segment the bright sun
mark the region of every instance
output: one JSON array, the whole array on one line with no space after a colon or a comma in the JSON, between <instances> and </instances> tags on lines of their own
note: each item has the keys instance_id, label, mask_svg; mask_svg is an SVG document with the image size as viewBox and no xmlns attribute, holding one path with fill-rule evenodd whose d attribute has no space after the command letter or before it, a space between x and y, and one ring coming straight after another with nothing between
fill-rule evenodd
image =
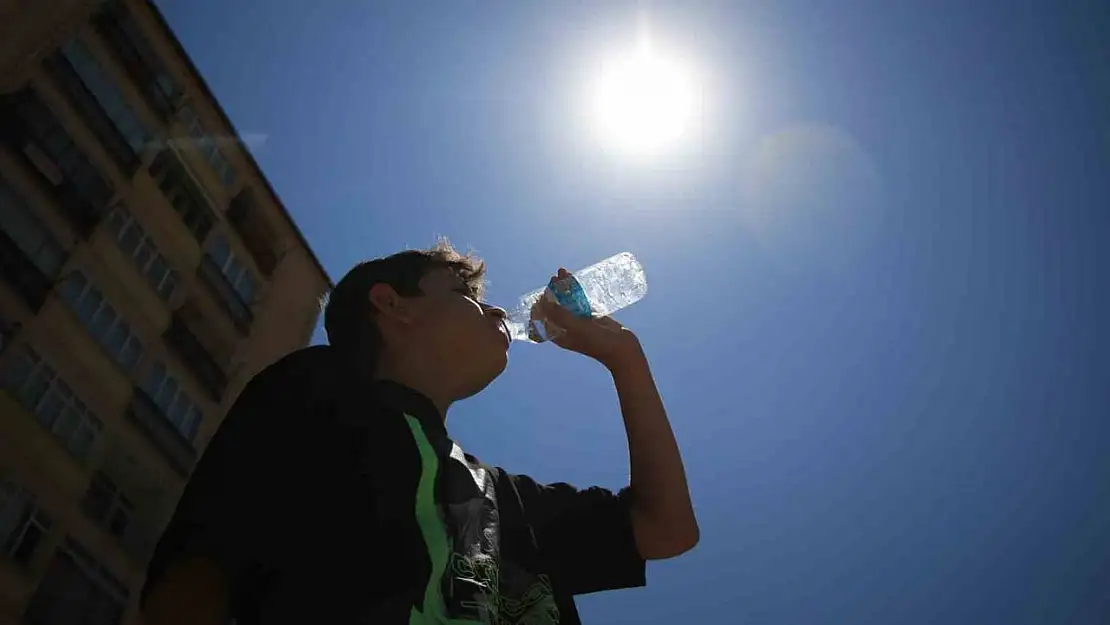
<instances>
[{"instance_id":1,"label":"bright sun","mask_svg":"<svg viewBox=\"0 0 1110 625\"><path fill-rule=\"evenodd\" d=\"M689 72L678 64L655 53L649 45L641 44L633 54L613 58L603 65L593 92L593 116L599 136L608 147L635 154L652 154L672 146L687 132L694 109L694 86Z\"/></svg>"}]
</instances>

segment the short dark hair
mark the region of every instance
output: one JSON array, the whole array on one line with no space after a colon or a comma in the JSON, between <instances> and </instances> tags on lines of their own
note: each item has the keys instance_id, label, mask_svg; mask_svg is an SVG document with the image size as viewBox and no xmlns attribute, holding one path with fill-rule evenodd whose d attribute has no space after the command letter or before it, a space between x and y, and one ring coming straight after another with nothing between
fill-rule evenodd
<instances>
[{"instance_id":1,"label":"short dark hair","mask_svg":"<svg viewBox=\"0 0 1110 625\"><path fill-rule=\"evenodd\" d=\"M361 366L373 368L382 347L382 338L375 319L377 312L369 300L369 290L378 283L389 284L400 296L413 297L423 294L419 286L420 280L430 272L439 269L452 269L470 290L474 299L481 299L484 291L486 267L484 262L472 253L461 254L445 239L441 239L433 248L421 250L407 250L388 256L360 263L353 268L338 282L329 295L324 311L324 323L329 343L347 356L358 360Z\"/></svg>"}]
</instances>

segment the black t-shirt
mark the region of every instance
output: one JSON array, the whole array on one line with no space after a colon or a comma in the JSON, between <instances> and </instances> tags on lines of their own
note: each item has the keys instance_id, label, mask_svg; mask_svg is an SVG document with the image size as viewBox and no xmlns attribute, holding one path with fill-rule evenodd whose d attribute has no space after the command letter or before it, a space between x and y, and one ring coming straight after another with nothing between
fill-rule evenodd
<instances>
[{"instance_id":1,"label":"black t-shirt","mask_svg":"<svg viewBox=\"0 0 1110 625\"><path fill-rule=\"evenodd\" d=\"M312 347L293 353L263 371L247 386L202 457L150 562L144 596L171 560L187 554L206 554L224 567L231 580L231 608L238 625L285 623L411 623L579 624L573 595L645 585L645 563L635 547L629 512L630 490L580 489L564 483L547 485L479 463L450 439L434 406L419 393L390 382L358 383L327 347Z\"/></svg>"}]
</instances>

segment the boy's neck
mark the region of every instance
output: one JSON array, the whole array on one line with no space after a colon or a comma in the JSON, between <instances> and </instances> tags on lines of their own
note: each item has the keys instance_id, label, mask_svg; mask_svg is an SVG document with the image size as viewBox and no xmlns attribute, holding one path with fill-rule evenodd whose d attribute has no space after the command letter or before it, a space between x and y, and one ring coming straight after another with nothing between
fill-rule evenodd
<instances>
[{"instance_id":1,"label":"boy's neck","mask_svg":"<svg viewBox=\"0 0 1110 625\"><path fill-rule=\"evenodd\" d=\"M444 377L436 375L426 367L405 366L400 363L384 359L379 364L373 377L380 380L385 380L399 384L419 393L432 402L441 417L445 423L448 410L453 402L450 391L443 387Z\"/></svg>"}]
</instances>

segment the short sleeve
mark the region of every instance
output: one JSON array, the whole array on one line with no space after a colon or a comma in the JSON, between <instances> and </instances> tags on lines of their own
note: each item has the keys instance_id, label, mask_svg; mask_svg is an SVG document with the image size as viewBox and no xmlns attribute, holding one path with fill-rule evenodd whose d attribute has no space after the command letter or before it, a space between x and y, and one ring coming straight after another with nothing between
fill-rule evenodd
<instances>
[{"instance_id":1,"label":"short sleeve","mask_svg":"<svg viewBox=\"0 0 1110 625\"><path fill-rule=\"evenodd\" d=\"M646 584L646 563L637 550L631 522L630 507L632 492L628 487L616 494L603 488L595 487L580 490L566 483L540 484L527 475L509 475L520 496L525 520L533 529L543 562L549 567L556 586L568 594L577 595L607 590L641 587Z\"/></svg>"},{"instance_id":2,"label":"short sleeve","mask_svg":"<svg viewBox=\"0 0 1110 625\"><path fill-rule=\"evenodd\" d=\"M293 444L294 421L300 408L293 399L287 371L271 370L262 372L250 382L233 405L197 464L149 563L141 600L145 601L151 587L173 561L190 556L203 556L211 559L224 570L230 580L232 601L236 601L254 577L273 564L272 559L280 551L281 537L290 535L285 526L290 522L279 506L289 485L290 461L288 450L302 448Z\"/></svg>"}]
</instances>

